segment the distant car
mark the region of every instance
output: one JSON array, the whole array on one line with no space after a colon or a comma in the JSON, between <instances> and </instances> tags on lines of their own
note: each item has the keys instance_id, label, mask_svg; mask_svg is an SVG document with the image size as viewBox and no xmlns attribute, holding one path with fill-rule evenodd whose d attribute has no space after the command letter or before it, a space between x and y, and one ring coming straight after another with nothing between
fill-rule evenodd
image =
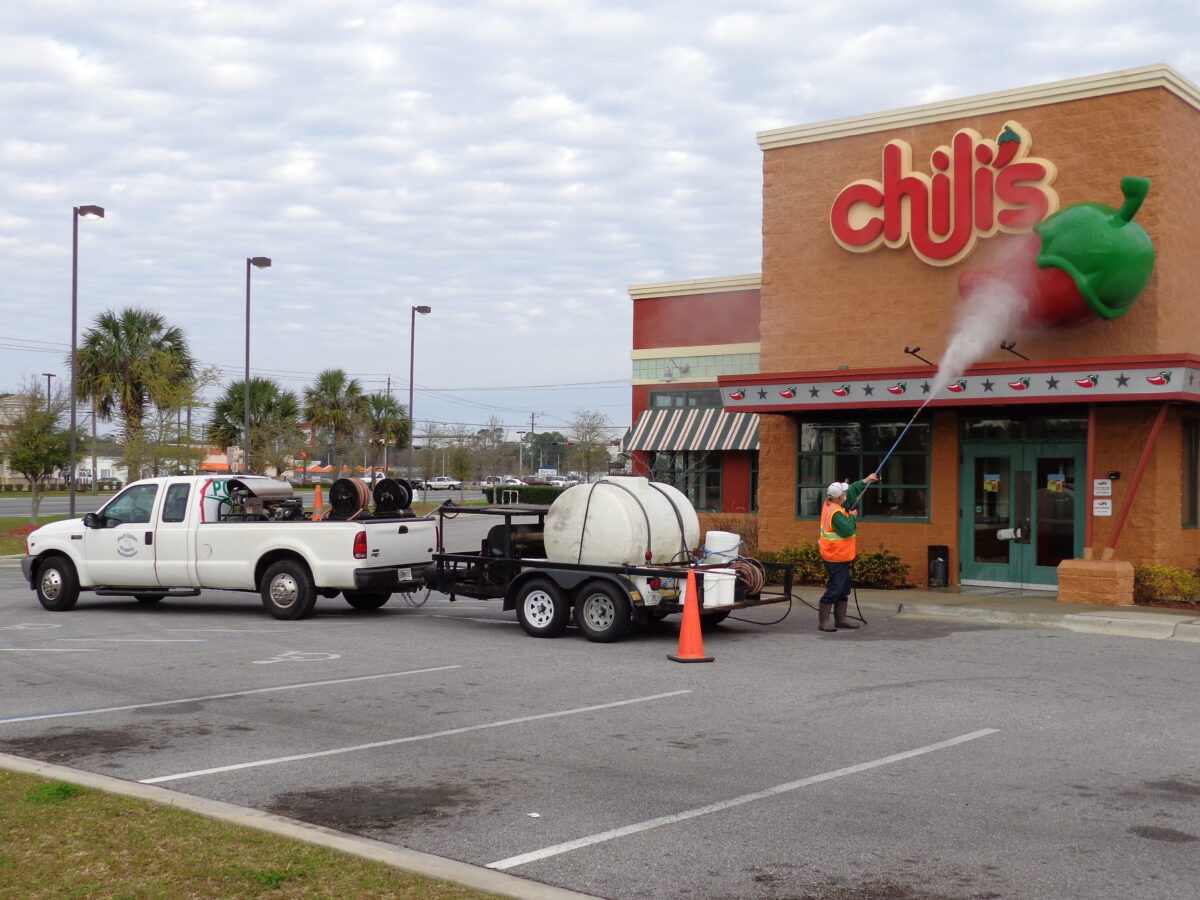
<instances>
[{"instance_id":1,"label":"distant car","mask_svg":"<svg viewBox=\"0 0 1200 900\"><path fill-rule=\"evenodd\" d=\"M568 477L554 477L549 479L549 483L551 486L562 487L570 487L579 484L578 480Z\"/></svg>"},{"instance_id":2,"label":"distant car","mask_svg":"<svg viewBox=\"0 0 1200 900\"><path fill-rule=\"evenodd\" d=\"M551 483L546 479L539 476L529 476L524 479L524 484L532 486L547 486Z\"/></svg>"},{"instance_id":3,"label":"distant car","mask_svg":"<svg viewBox=\"0 0 1200 900\"><path fill-rule=\"evenodd\" d=\"M410 477L406 479L412 488L418 490L422 490L426 488L425 481L419 477Z\"/></svg>"},{"instance_id":4,"label":"distant car","mask_svg":"<svg viewBox=\"0 0 1200 900\"><path fill-rule=\"evenodd\" d=\"M437 476L428 482L427 487L432 490L446 489L447 490L458 490L463 486L460 480L447 476Z\"/></svg>"}]
</instances>

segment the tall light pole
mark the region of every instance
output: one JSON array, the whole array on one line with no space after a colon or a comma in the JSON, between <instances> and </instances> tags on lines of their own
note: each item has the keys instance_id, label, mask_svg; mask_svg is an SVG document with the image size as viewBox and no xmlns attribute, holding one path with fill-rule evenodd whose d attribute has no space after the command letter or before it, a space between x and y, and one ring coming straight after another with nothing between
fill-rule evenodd
<instances>
[{"instance_id":1,"label":"tall light pole","mask_svg":"<svg viewBox=\"0 0 1200 900\"><path fill-rule=\"evenodd\" d=\"M428 314L433 310L429 305L411 306L410 325L410 357L408 411L409 429L409 446L408 475L412 475L413 459L413 439L415 435L415 420L413 414L413 387L415 340L415 317L417 313L424 315Z\"/></svg>"},{"instance_id":2,"label":"tall light pole","mask_svg":"<svg viewBox=\"0 0 1200 900\"><path fill-rule=\"evenodd\" d=\"M57 376L53 373L41 373L47 378L46 401L46 406L48 412L51 407L51 379Z\"/></svg>"},{"instance_id":3,"label":"tall light pole","mask_svg":"<svg viewBox=\"0 0 1200 900\"><path fill-rule=\"evenodd\" d=\"M73 207L72 220L72 283L71 290L70 411L69 454L69 518L75 518L76 482L76 447L77 409L76 405L77 379L77 311L78 307L77 294L78 268L78 220L81 216L91 218L102 218L106 214L102 207L94 205Z\"/></svg>"},{"instance_id":4,"label":"tall light pole","mask_svg":"<svg viewBox=\"0 0 1200 900\"><path fill-rule=\"evenodd\" d=\"M263 268L270 267L272 263L271 259L266 257L254 257L246 260L245 346L244 414L243 453L242 470L244 475L249 473L250 447L250 324L251 318L251 267Z\"/></svg>"}]
</instances>

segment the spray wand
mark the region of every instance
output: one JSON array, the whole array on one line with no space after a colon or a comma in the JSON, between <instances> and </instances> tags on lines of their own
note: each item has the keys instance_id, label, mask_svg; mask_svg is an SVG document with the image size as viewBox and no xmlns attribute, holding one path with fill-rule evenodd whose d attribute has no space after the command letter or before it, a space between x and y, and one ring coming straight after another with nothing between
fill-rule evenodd
<instances>
[{"instance_id":1,"label":"spray wand","mask_svg":"<svg viewBox=\"0 0 1200 900\"><path fill-rule=\"evenodd\" d=\"M878 473L882 471L887 462L895 451L912 425L920 414L933 398L932 394L921 404L905 426L891 447L877 466L874 472ZM864 488L849 509L852 510L856 507L866 492Z\"/></svg>"}]
</instances>

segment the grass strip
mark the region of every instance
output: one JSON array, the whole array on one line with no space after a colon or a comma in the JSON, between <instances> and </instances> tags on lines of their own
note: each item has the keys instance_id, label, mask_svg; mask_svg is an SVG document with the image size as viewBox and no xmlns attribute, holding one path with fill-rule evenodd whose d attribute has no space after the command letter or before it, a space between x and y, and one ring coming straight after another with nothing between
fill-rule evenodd
<instances>
[{"instance_id":1,"label":"grass strip","mask_svg":"<svg viewBox=\"0 0 1200 900\"><path fill-rule=\"evenodd\" d=\"M424 877L327 849L207 818L191 812L32 775L0 769L0 898L39 900L175 900L182 898L241 898L361 900L498 900L499 896Z\"/></svg>"}]
</instances>

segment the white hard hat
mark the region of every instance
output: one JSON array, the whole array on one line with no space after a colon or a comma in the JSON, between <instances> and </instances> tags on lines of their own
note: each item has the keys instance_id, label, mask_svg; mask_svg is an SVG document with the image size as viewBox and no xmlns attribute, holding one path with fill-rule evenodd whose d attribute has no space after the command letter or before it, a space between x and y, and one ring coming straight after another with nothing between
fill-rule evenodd
<instances>
[{"instance_id":1,"label":"white hard hat","mask_svg":"<svg viewBox=\"0 0 1200 900\"><path fill-rule=\"evenodd\" d=\"M848 491L849 487L848 483L835 481L828 486L827 491L827 495L831 498L838 498L844 496Z\"/></svg>"}]
</instances>

